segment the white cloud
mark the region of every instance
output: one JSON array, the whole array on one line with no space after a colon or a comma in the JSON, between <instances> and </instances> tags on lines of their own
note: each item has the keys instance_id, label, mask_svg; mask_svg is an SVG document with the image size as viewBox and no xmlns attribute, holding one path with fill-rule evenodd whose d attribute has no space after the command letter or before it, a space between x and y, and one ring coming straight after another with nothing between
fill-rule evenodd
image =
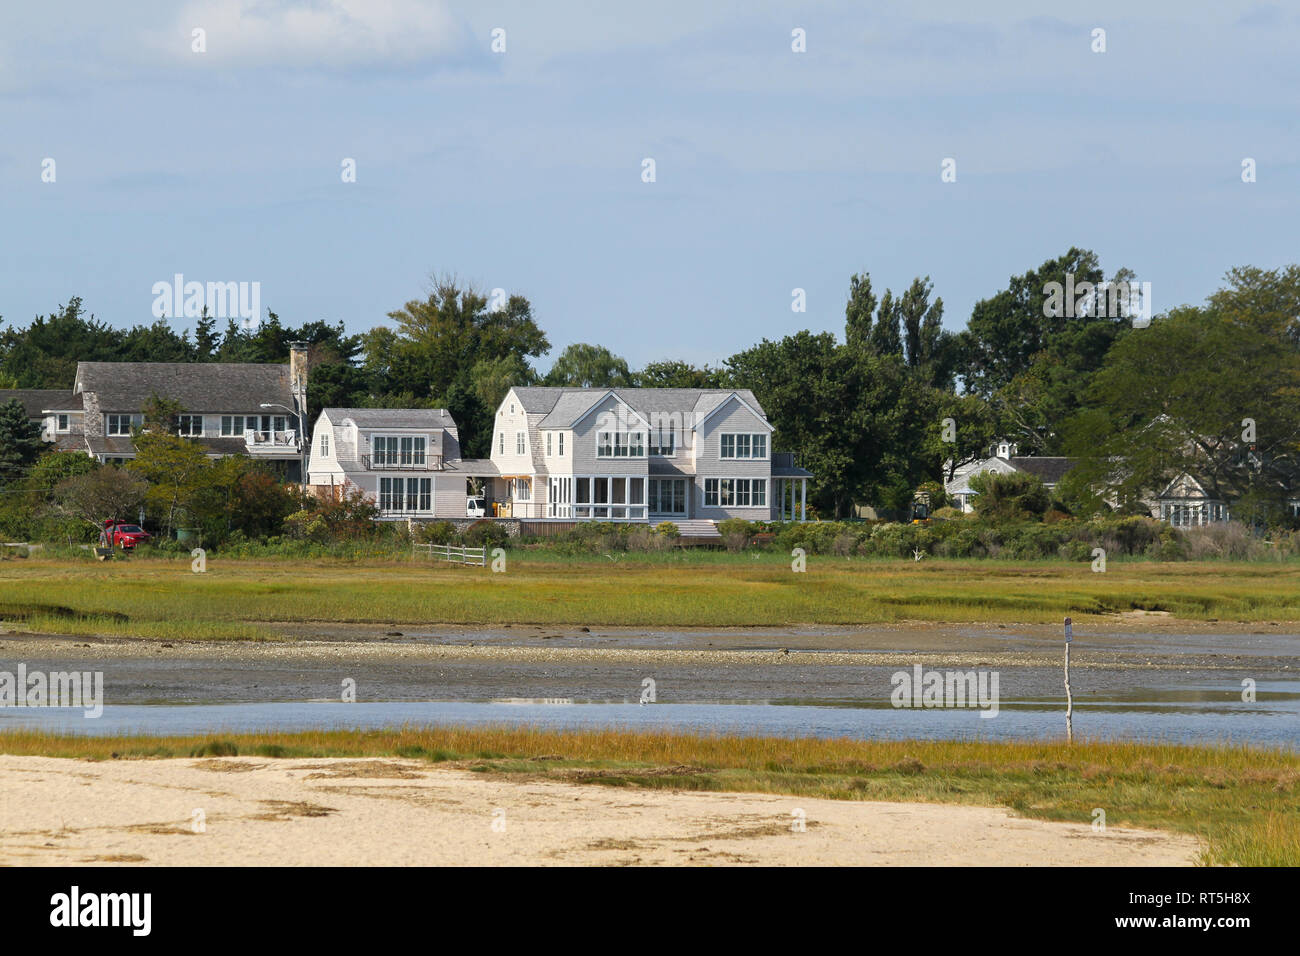
<instances>
[{"instance_id":1,"label":"white cloud","mask_svg":"<svg viewBox=\"0 0 1300 956\"><path fill-rule=\"evenodd\" d=\"M357 68L406 68L452 57L464 50L467 33L443 0L194 0L184 8L167 30L150 35L149 46L172 59L205 59L216 65L271 66L314 69ZM194 29L206 30L206 54L191 52Z\"/></svg>"}]
</instances>

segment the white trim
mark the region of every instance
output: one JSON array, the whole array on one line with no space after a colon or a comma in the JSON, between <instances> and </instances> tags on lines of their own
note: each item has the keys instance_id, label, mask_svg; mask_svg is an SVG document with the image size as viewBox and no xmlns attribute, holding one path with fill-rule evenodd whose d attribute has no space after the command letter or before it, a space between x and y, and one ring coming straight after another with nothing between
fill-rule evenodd
<instances>
[{"instance_id":1,"label":"white trim","mask_svg":"<svg viewBox=\"0 0 1300 956\"><path fill-rule=\"evenodd\" d=\"M607 397L612 396L635 417L642 421L648 431L651 426L650 422L646 419L612 389L608 390L594 401L584 413L570 424L562 427L571 430L576 429L579 424L586 420Z\"/></svg>"},{"instance_id":2,"label":"white trim","mask_svg":"<svg viewBox=\"0 0 1300 956\"><path fill-rule=\"evenodd\" d=\"M719 449L718 454L718 461L771 461L771 433L743 431L737 432L718 432ZM723 454L722 438L729 436L735 438L739 436L746 436L749 440L751 452L753 448L753 437L760 436L764 437L765 454L761 457L750 455L742 457L735 454L736 444L733 440L733 454L729 456Z\"/></svg>"},{"instance_id":3,"label":"white trim","mask_svg":"<svg viewBox=\"0 0 1300 956\"><path fill-rule=\"evenodd\" d=\"M699 431L705 423L715 414L727 405L732 398L736 400L762 422L770 434L773 428L765 417L759 413L733 390L729 395L712 410L694 423L692 430Z\"/></svg>"},{"instance_id":4,"label":"white trim","mask_svg":"<svg viewBox=\"0 0 1300 956\"><path fill-rule=\"evenodd\" d=\"M700 508L735 509L771 509L771 476L742 476L710 475L702 477L698 486L701 492L700 503ZM762 482L764 486L764 503L756 504L752 502L753 494L752 483L749 492L751 502L747 504L738 504L734 503L725 504L721 503L721 481L741 482ZM718 504L707 504L707 485L708 481L718 481ZM735 494L734 483L731 494Z\"/></svg>"}]
</instances>

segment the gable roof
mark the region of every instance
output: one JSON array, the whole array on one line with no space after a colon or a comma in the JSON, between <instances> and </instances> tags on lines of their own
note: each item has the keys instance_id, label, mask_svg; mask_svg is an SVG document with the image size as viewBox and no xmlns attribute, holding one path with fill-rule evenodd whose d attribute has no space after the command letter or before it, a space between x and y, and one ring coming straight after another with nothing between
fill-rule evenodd
<instances>
[{"instance_id":1,"label":"gable roof","mask_svg":"<svg viewBox=\"0 0 1300 956\"><path fill-rule=\"evenodd\" d=\"M83 409L83 397L67 390L43 389L2 389L0 393L0 405L16 399L22 404L29 418L36 419L44 417L44 411L71 411Z\"/></svg>"},{"instance_id":2,"label":"gable roof","mask_svg":"<svg viewBox=\"0 0 1300 956\"><path fill-rule=\"evenodd\" d=\"M95 392L102 412L138 412L153 393L179 403L186 412L231 412L256 410L263 401L293 407L288 364L207 363L78 362L74 392Z\"/></svg>"},{"instance_id":3,"label":"gable roof","mask_svg":"<svg viewBox=\"0 0 1300 956\"><path fill-rule=\"evenodd\" d=\"M1013 456L1007 460L1019 470L1036 476L1046 485L1056 484L1076 463L1075 459L1063 457L1037 456Z\"/></svg>"},{"instance_id":4,"label":"gable roof","mask_svg":"<svg viewBox=\"0 0 1300 956\"><path fill-rule=\"evenodd\" d=\"M552 388L516 387L514 391L528 413L544 413L546 417L539 423L542 428L571 428L603 397L611 393L621 400L640 416L653 424L654 416L675 416L684 421L698 422L714 411L734 395L765 420L766 415L750 389L634 388Z\"/></svg>"},{"instance_id":5,"label":"gable roof","mask_svg":"<svg viewBox=\"0 0 1300 956\"><path fill-rule=\"evenodd\" d=\"M346 419L350 419L360 428L380 428L427 429L456 428L454 420L446 409L426 409L416 408L396 409L331 407L323 410L322 414L327 416L332 424L339 425Z\"/></svg>"}]
</instances>

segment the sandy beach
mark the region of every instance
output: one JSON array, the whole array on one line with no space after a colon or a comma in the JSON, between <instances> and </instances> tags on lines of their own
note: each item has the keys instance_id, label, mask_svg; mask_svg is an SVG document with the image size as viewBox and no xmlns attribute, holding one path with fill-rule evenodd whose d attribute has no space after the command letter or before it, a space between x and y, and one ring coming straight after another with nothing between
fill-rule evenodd
<instances>
[{"instance_id":1,"label":"sandy beach","mask_svg":"<svg viewBox=\"0 0 1300 956\"><path fill-rule=\"evenodd\" d=\"M1096 833L1087 822L1064 824L1021 819L1002 809L925 804L842 801L756 794L662 791L496 777L456 767L393 759L303 759L221 758L96 761L0 755L0 865L84 865L928 865L1162 866L1195 864L1200 846L1189 836L1114 827Z\"/></svg>"}]
</instances>

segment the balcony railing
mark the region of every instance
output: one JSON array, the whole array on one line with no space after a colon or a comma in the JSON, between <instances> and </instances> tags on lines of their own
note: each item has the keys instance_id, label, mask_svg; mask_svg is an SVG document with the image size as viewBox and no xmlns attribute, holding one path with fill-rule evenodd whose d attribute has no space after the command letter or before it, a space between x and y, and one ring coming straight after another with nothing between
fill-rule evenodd
<instances>
[{"instance_id":1,"label":"balcony railing","mask_svg":"<svg viewBox=\"0 0 1300 956\"><path fill-rule=\"evenodd\" d=\"M367 471L444 471L442 455L418 455L405 456L395 455L375 456L364 454L359 457L363 467Z\"/></svg>"},{"instance_id":2,"label":"balcony railing","mask_svg":"<svg viewBox=\"0 0 1300 956\"><path fill-rule=\"evenodd\" d=\"M250 447L259 447L296 448L296 430L244 430L243 437L246 445Z\"/></svg>"}]
</instances>

